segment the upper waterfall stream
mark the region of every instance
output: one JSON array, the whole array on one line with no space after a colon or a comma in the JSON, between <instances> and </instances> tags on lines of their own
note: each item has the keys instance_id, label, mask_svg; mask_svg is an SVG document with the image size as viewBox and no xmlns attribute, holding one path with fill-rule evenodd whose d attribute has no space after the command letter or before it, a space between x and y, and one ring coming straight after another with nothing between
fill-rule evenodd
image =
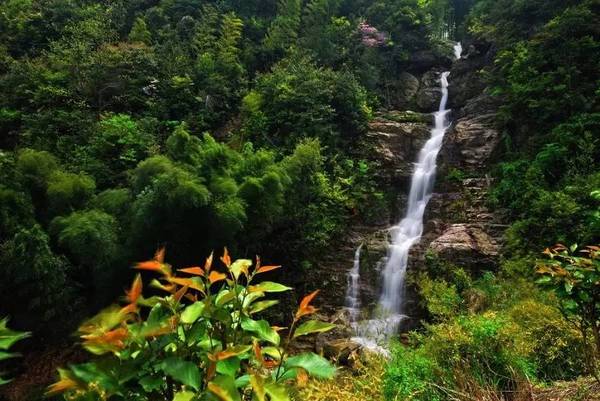
<instances>
[{"instance_id":1,"label":"upper waterfall stream","mask_svg":"<svg viewBox=\"0 0 600 401\"><path fill-rule=\"evenodd\" d=\"M385 352L382 343L397 332L400 324L406 317L404 313L405 289L405 280L409 255L412 246L420 241L424 226L424 214L428 203L432 196L437 168L436 161L442 146L444 137L450 125L447 117L449 112L447 108L448 96L448 77L451 72L443 72L440 78L441 96L438 111L434 113L434 125L429 139L421 149L412 176L406 213L399 223L390 229L391 242L385 264L381 272L382 286L375 318L358 322L359 288L360 246L356 252L353 269L349 272L348 289L346 303L350 311L352 323L356 336L354 340L370 348ZM458 42L453 49L458 60L461 56L462 47Z\"/></svg>"}]
</instances>

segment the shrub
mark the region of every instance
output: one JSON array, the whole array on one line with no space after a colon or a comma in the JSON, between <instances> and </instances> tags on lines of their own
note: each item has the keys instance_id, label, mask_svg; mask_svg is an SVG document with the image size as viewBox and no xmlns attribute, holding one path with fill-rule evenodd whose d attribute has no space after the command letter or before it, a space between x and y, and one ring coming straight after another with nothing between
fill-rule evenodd
<instances>
[{"instance_id":1,"label":"shrub","mask_svg":"<svg viewBox=\"0 0 600 401\"><path fill-rule=\"evenodd\" d=\"M434 359L427 355L423 348L411 349L399 346L393 351L393 358L391 361L384 377L384 394L387 400L403 400L405 399L429 401L439 401L444 399L443 394L431 384L441 379L438 373L440 369Z\"/></svg>"},{"instance_id":2,"label":"shrub","mask_svg":"<svg viewBox=\"0 0 600 401\"><path fill-rule=\"evenodd\" d=\"M47 194L49 213L54 216L67 214L83 207L88 200L93 196L96 187L93 179L85 174L77 174L58 171L50 176L47 189Z\"/></svg>"},{"instance_id":3,"label":"shrub","mask_svg":"<svg viewBox=\"0 0 600 401\"><path fill-rule=\"evenodd\" d=\"M450 398L448 394L461 393L474 395L480 393L513 391L518 389L520 383L534 376L535 370L527 355L519 346L518 338L513 334L518 333L516 325L504 316L490 312L481 315L461 316L453 320L435 325L426 325L427 333L416 337L417 343L410 348L397 348L394 352L394 357L387 370L385 385L387 400L408 399L421 401L442 400Z\"/></svg>"},{"instance_id":4,"label":"shrub","mask_svg":"<svg viewBox=\"0 0 600 401\"><path fill-rule=\"evenodd\" d=\"M428 311L434 318L439 319L451 318L457 315L461 307L463 301L461 297L458 293L455 285L451 285L443 280L433 280L424 274L419 276L418 281L419 293L423 300Z\"/></svg>"},{"instance_id":5,"label":"shrub","mask_svg":"<svg viewBox=\"0 0 600 401\"><path fill-rule=\"evenodd\" d=\"M598 359L600 359L600 246L589 246L581 250L577 256L577 244L569 248L559 244L551 248L547 248L544 253L549 259L538 261L536 271L541 277L537 283L553 289L559 299L561 309L564 315L576 325L580 331L588 352L585 353L585 359L591 374L594 374L599 381L598 370Z\"/></svg>"},{"instance_id":6,"label":"shrub","mask_svg":"<svg viewBox=\"0 0 600 401\"><path fill-rule=\"evenodd\" d=\"M55 254L50 249L48 236L39 225L35 225L30 228L19 230L12 239L4 243L0 247L0 303L1 313L8 313L25 326L37 331L42 335L46 335L53 331L61 331L65 330L64 323L74 308L73 287L69 282L67 275L71 267L66 259Z\"/></svg>"},{"instance_id":7,"label":"shrub","mask_svg":"<svg viewBox=\"0 0 600 401\"><path fill-rule=\"evenodd\" d=\"M567 321L556 307L533 300L524 300L516 304L507 310L506 314L510 320L518 325L518 331L515 335L518 345L529 357L536 368L538 378L545 380L566 380L573 379L584 372L580 357L583 353L583 343L581 335L572 324Z\"/></svg>"},{"instance_id":8,"label":"shrub","mask_svg":"<svg viewBox=\"0 0 600 401\"><path fill-rule=\"evenodd\" d=\"M261 266L259 258L252 269L252 261L243 259L232 262L226 250L221 259L226 268L225 274L213 267L212 254L202 267L195 266L177 270L182 276L176 274L170 265L165 263L163 249L156 253L154 259L136 264L137 269L151 271L160 276L150 281L150 286L166 292L167 296L154 296L147 298L142 295L142 277L138 275L127 293L125 306L111 306L83 324L79 330L85 348L101 359L59 370L60 380L49 388L48 394L65 393L65 398L71 400L103 399L108 400L212 400L233 401L252 394L256 400L288 400L286 384L289 380L306 381L308 375L323 378L331 377L336 370L325 359L311 352L290 356L289 346L297 337L333 329L333 325L316 320L304 320L317 310L310 303L319 291L313 292L302 300L289 329L272 326L268 321L257 318L258 313L276 304L277 300L265 300L267 294L288 291L289 287L270 281L256 282L256 277L281 266ZM288 331L283 340L279 333Z\"/></svg>"}]
</instances>

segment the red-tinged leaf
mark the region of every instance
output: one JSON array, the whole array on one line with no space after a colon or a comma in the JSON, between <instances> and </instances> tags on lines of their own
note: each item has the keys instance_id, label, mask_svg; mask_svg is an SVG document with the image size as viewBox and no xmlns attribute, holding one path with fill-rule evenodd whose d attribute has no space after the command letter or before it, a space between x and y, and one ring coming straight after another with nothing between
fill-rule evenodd
<instances>
[{"instance_id":1,"label":"red-tinged leaf","mask_svg":"<svg viewBox=\"0 0 600 401\"><path fill-rule=\"evenodd\" d=\"M149 260L151 261L140 262L135 265L135 268L141 270L157 271L161 271L163 266L162 263L159 262L155 260Z\"/></svg>"},{"instance_id":2,"label":"red-tinged leaf","mask_svg":"<svg viewBox=\"0 0 600 401\"><path fill-rule=\"evenodd\" d=\"M253 346L253 351L256 358L261 364L262 365L264 361L262 354L262 351L259 343L257 342L259 341L254 341Z\"/></svg>"},{"instance_id":3,"label":"red-tinged leaf","mask_svg":"<svg viewBox=\"0 0 600 401\"><path fill-rule=\"evenodd\" d=\"M250 350L251 346L235 346L213 354L208 353L208 358L212 361L218 362L219 361L229 359L229 358L243 354Z\"/></svg>"},{"instance_id":4,"label":"red-tinged leaf","mask_svg":"<svg viewBox=\"0 0 600 401\"><path fill-rule=\"evenodd\" d=\"M272 326L272 329L277 332L284 330L285 330L289 327Z\"/></svg>"},{"instance_id":5,"label":"red-tinged leaf","mask_svg":"<svg viewBox=\"0 0 600 401\"><path fill-rule=\"evenodd\" d=\"M317 310L316 308L310 305L310 303L315 297L319 292L319 290L317 290L304 297L300 303L299 307L296 313L296 319L298 319L303 316L311 314L316 312Z\"/></svg>"},{"instance_id":6,"label":"red-tinged leaf","mask_svg":"<svg viewBox=\"0 0 600 401\"><path fill-rule=\"evenodd\" d=\"M204 269L207 273L208 272L210 271L212 267L213 258L213 254L211 251L211 253L208 258L207 258L205 262Z\"/></svg>"},{"instance_id":7,"label":"red-tinged leaf","mask_svg":"<svg viewBox=\"0 0 600 401\"><path fill-rule=\"evenodd\" d=\"M207 380L212 380L212 378L214 378L216 371L216 362L210 361L209 364L206 375Z\"/></svg>"},{"instance_id":8,"label":"red-tinged leaf","mask_svg":"<svg viewBox=\"0 0 600 401\"><path fill-rule=\"evenodd\" d=\"M263 266L257 269L256 272L257 274L264 273L274 270L275 270L281 267L281 265L273 265L269 266Z\"/></svg>"},{"instance_id":9,"label":"red-tinged leaf","mask_svg":"<svg viewBox=\"0 0 600 401\"><path fill-rule=\"evenodd\" d=\"M134 280L130 289L127 293L127 298L130 303L135 304L138 300L142 292L143 286L141 276L140 274L137 274L135 279Z\"/></svg>"},{"instance_id":10,"label":"red-tinged leaf","mask_svg":"<svg viewBox=\"0 0 600 401\"><path fill-rule=\"evenodd\" d=\"M310 305L309 305L304 308L299 308L296 313L296 319L298 319L304 316L312 314L318 311L318 309Z\"/></svg>"},{"instance_id":11,"label":"red-tinged leaf","mask_svg":"<svg viewBox=\"0 0 600 401\"><path fill-rule=\"evenodd\" d=\"M177 270L184 273L192 274L190 275L202 276L204 275L204 271L201 267L197 266L193 267L191 267L180 269Z\"/></svg>"},{"instance_id":12,"label":"red-tinged leaf","mask_svg":"<svg viewBox=\"0 0 600 401\"><path fill-rule=\"evenodd\" d=\"M163 248L158 249L155 254L153 259L160 263L164 263L165 251L165 247L161 247Z\"/></svg>"},{"instance_id":13,"label":"red-tinged leaf","mask_svg":"<svg viewBox=\"0 0 600 401\"><path fill-rule=\"evenodd\" d=\"M174 295L174 298L176 302L180 302L182 298L187 292L189 288L188 286L184 286L178 290Z\"/></svg>"},{"instance_id":14,"label":"red-tinged leaf","mask_svg":"<svg viewBox=\"0 0 600 401\"><path fill-rule=\"evenodd\" d=\"M195 294L194 294L187 293L183 296L187 299L193 302L197 302L198 300L198 296Z\"/></svg>"},{"instance_id":15,"label":"red-tinged leaf","mask_svg":"<svg viewBox=\"0 0 600 401\"><path fill-rule=\"evenodd\" d=\"M308 295L303 298L300 304L300 308L302 309L306 308L319 292L321 290L317 290Z\"/></svg>"},{"instance_id":16,"label":"red-tinged leaf","mask_svg":"<svg viewBox=\"0 0 600 401\"><path fill-rule=\"evenodd\" d=\"M125 348L124 340L128 337L128 331L124 328L120 328L98 335L94 334L84 335L80 337L84 340L83 345L87 350L95 354L100 355L104 354L108 352L113 352L121 350Z\"/></svg>"},{"instance_id":17,"label":"red-tinged leaf","mask_svg":"<svg viewBox=\"0 0 600 401\"><path fill-rule=\"evenodd\" d=\"M228 268L231 264L231 259L228 252L228 250L225 246L223 256L222 255L221 260Z\"/></svg>"},{"instance_id":18,"label":"red-tinged leaf","mask_svg":"<svg viewBox=\"0 0 600 401\"><path fill-rule=\"evenodd\" d=\"M264 366L268 369L272 369L276 367L280 364L279 361L273 360L265 360L264 362Z\"/></svg>"},{"instance_id":19,"label":"red-tinged leaf","mask_svg":"<svg viewBox=\"0 0 600 401\"><path fill-rule=\"evenodd\" d=\"M184 287L186 286L192 289L197 290L203 293L205 292L204 284L199 280L197 279L187 278L172 277L168 278L169 283L170 282Z\"/></svg>"},{"instance_id":20,"label":"red-tinged leaf","mask_svg":"<svg viewBox=\"0 0 600 401\"><path fill-rule=\"evenodd\" d=\"M46 396L52 396L60 394L65 392L71 390L78 388L79 384L75 381L68 378L64 378L49 386L46 392Z\"/></svg>"},{"instance_id":21,"label":"red-tinged leaf","mask_svg":"<svg viewBox=\"0 0 600 401\"><path fill-rule=\"evenodd\" d=\"M133 303L127 305L120 310L120 313L127 315L133 313L137 313L138 309L137 305Z\"/></svg>"},{"instance_id":22,"label":"red-tinged leaf","mask_svg":"<svg viewBox=\"0 0 600 401\"><path fill-rule=\"evenodd\" d=\"M297 381L297 385L301 388L306 386L308 382L308 373L303 369L298 367L297 371L297 375L296 377Z\"/></svg>"},{"instance_id":23,"label":"red-tinged leaf","mask_svg":"<svg viewBox=\"0 0 600 401\"><path fill-rule=\"evenodd\" d=\"M213 284L219 281L225 280L227 276L225 274L215 271L211 271L209 276L209 280L210 284Z\"/></svg>"}]
</instances>

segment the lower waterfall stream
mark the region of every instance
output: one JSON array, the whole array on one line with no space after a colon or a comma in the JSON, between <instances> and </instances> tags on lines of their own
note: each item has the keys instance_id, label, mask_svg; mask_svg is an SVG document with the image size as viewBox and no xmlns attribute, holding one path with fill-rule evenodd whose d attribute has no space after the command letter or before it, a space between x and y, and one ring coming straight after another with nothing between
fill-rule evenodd
<instances>
[{"instance_id":1,"label":"lower waterfall stream","mask_svg":"<svg viewBox=\"0 0 600 401\"><path fill-rule=\"evenodd\" d=\"M446 107L448 100L448 77L451 72L443 72L440 77L441 97L438 111L434 113L434 125L429 139L421 149L412 176L406 214L398 224L390 228L391 242L381 273L382 285L377 309L373 318L366 320L359 320L360 296L360 252L362 245L356 250L353 267L349 274L346 302L355 336L353 340L370 349L386 354L385 344L398 330L401 323L406 317L404 312L405 280L409 254L412 246L420 241L424 226L423 218L428 203L431 198L434 186L437 165L436 160L441 148L445 134L450 126L447 118L449 111ZM458 42L454 49L457 60L461 55L462 47Z\"/></svg>"}]
</instances>

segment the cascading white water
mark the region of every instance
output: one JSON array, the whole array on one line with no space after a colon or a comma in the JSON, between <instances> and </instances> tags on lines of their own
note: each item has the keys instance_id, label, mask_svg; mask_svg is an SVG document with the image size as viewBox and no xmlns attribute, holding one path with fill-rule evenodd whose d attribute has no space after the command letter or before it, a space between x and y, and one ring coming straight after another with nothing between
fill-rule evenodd
<instances>
[{"instance_id":1,"label":"cascading white water","mask_svg":"<svg viewBox=\"0 0 600 401\"><path fill-rule=\"evenodd\" d=\"M456 59L460 59L462 54L463 49L462 46L461 42L457 42L454 46L454 54Z\"/></svg>"},{"instance_id":2,"label":"cascading white water","mask_svg":"<svg viewBox=\"0 0 600 401\"><path fill-rule=\"evenodd\" d=\"M347 278L347 290L346 294L345 305L349 313L350 321L353 326L357 322L360 312L360 256L362 247L362 243L355 251L353 266L349 272Z\"/></svg>"},{"instance_id":3,"label":"cascading white water","mask_svg":"<svg viewBox=\"0 0 600 401\"><path fill-rule=\"evenodd\" d=\"M445 72L440 76L442 96L438 112L434 113L435 123L429 139L421 150L412 177L407 209L405 217L391 230L392 242L386 263L382 273L383 285L379 303L381 310L390 322L387 326L386 332L390 334L394 333L403 316L404 284L409 253L412 246L420 240L423 230L423 217L428 203L431 197L435 180L437 156L441 148L444 136L448 128L447 122L448 78L449 72Z\"/></svg>"},{"instance_id":4,"label":"cascading white water","mask_svg":"<svg viewBox=\"0 0 600 401\"><path fill-rule=\"evenodd\" d=\"M371 320L357 321L359 304L359 267L360 247L356 250L354 265L348 276L348 292L346 298L346 304L349 309L355 333L353 340L369 348L384 354L389 352L380 344L392 335L396 334L400 324L405 317L403 313L404 293L404 284L410 250L413 245L420 241L424 226L423 218L428 203L431 198L434 185L437 165L436 160L442 146L444 136L449 127L447 117L449 110L446 109L448 98L448 77L451 72L442 72L440 82L442 96L440 102L438 111L434 113L434 126L431 130L431 136L420 151L412 176L407 208L405 217L399 223L390 230L392 241L382 273L382 289L379 301L378 316ZM462 52L462 46L459 41L454 47L455 57L460 60Z\"/></svg>"}]
</instances>

